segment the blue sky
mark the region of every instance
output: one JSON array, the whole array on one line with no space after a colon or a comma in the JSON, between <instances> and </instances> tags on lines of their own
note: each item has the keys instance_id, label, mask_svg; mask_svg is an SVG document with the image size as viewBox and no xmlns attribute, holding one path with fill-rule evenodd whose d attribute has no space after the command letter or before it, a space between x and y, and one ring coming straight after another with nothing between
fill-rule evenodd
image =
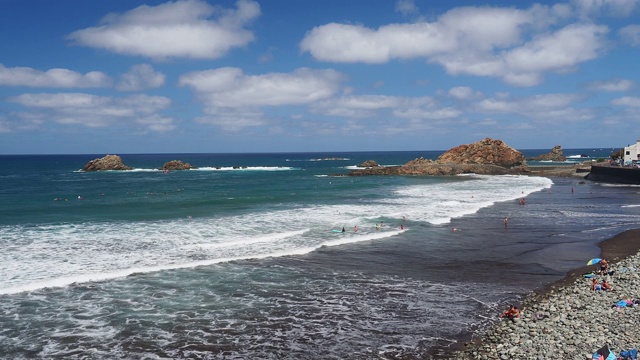
<instances>
[{"instance_id":1,"label":"blue sky","mask_svg":"<svg viewBox=\"0 0 640 360\"><path fill-rule=\"evenodd\" d=\"M640 0L570 0L565 2L382 0L287 0L257 1L195 0L161 1L3 0L0 17L0 154L291 152L417 150L441 150L491 137L518 149L623 147L640 139Z\"/></svg>"}]
</instances>

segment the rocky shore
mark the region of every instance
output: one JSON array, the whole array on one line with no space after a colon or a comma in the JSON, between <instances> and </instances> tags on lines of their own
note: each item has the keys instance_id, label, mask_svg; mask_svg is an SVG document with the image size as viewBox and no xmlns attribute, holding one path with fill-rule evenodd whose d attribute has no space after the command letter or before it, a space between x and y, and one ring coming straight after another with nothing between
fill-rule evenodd
<instances>
[{"instance_id":1,"label":"rocky shore","mask_svg":"<svg viewBox=\"0 0 640 360\"><path fill-rule=\"evenodd\" d=\"M491 329L468 344L463 345L451 358L459 360L466 359L591 359L593 353L606 343L617 355L620 351L640 347L640 306L618 308L614 305L623 298L640 299L640 229L624 232L600 244L602 251L602 257L609 261L613 275L597 275L598 281L606 277L613 286L614 291L592 291L590 286L591 280L583 276L598 269L594 266L586 266L569 272L565 278L531 295L520 305L521 315L518 319L497 321Z\"/></svg>"}]
</instances>

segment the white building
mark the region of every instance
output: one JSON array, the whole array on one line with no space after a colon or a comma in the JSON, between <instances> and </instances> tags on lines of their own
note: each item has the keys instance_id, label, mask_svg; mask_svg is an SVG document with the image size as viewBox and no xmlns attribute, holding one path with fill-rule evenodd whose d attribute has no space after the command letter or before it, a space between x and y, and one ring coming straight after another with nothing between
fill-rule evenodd
<instances>
[{"instance_id":1,"label":"white building","mask_svg":"<svg viewBox=\"0 0 640 360\"><path fill-rule=\"evenodd\" d=\"M624 157L623 159L625 164L629 164L633 161L639 161L640 159L640 140L637 140L637 142L624 148Z\"/></svg>"}]
</instances>

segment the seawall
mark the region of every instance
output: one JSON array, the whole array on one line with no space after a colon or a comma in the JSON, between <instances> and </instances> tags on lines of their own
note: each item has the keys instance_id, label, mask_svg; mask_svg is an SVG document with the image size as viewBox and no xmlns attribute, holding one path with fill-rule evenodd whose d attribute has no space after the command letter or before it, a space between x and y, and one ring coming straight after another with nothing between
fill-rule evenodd
<instances>
[{"instance_id":1,"label":"seawall","mask_svg":"<svg viewBox=\"0 0 640 360\"><path fill-rule=\"evenodd\" d=\"M611 183L628 184L640 184L640 169L628 167L612 166L608 164L597 165L592 165L590 173L585 178L592 181L598 181Z\"/></svg>"}]
</instances>

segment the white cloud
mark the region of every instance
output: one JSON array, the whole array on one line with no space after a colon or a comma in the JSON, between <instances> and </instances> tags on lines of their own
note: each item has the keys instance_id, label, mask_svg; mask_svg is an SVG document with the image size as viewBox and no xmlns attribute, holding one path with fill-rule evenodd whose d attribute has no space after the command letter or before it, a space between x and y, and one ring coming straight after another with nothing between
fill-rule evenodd
<instances>
[{"instance_id":1,"label":"white cloud","mask_svg":"<svg viewBox=\"0 0 640 360\"><path fill-rule=\"evenodd\" d=\"M46 119L51 119L57 123L71 125L81 125L89 127L102 127L125 124L143 119L141 123L151 130L156 125L161 124L165 126L169 125L168 118L159 117L158 112L167 108L171 103L170 99L158 96L135 95L119 98L105 97L81 93L41 93L37 94L24 94L8 98L10 102L22 105L31 111L32 116L39 116Z\"/></svg>"},{"instance_id":2,"label":"white cloud","mask_svg":"<svg viewBox=\"0 0 640 360\"><path fill-rule=\"evenodd\" d=\"M373 117L381 110L394 108L398 106L403 102L403 98L394 96L374 95L349 95L318 102L311 106L312 113L318 113L329 116L336 116L352 118L360 118Z\"/></svg>"},{"instance_id":3,"label":"white cloud","mask_svg":"<svg viewBox=\"0 0 640 360\"><path fill-rule=\"evenodd\" d=\"M615 80L603 81L599 81L588 84L588 88L594 90L610 92L620 92L627 91L631 89L635 86L635 82L631 80L625 79L613 79Z\"/></svg>"},{"instance_id":4,"label":"white cloud","mask_svg":"<svg viewBox=\"0 0 640 360\"><path fill-rule=\"evenodd\" d=\"M553 31L547 29L568 15L567 6L546 7L534 4L528 11L511 8L483 7L465 7L452 9L439 17L437 21L387 25L374 29L359 25L331 23L316 27L308 32L300 44L301 51L310 53L317 60L334 62L379 64L400 59L425 58L428 62L440 64L452 75L463 74L481 76L499 77L509 84L520 86L532 86L541 83L545 72L566 72L574 70L579 64L597 58L606 46L604 37L608 31L607 27L586 23L573 24Z\"/></svg>"},{"instance_id":5,"label":"white cloud","mask_svg":"<svg viewBox=\"0 0 640 360\"><path fill-rule=\"evenodd\" d=\"M507 52L504 58L506 65L505 80L517 85L533 85L540 83L534 79L539 77L546 71L555 71L559 72L572 70L578 64L596 58L605 45L603 37L608 31L607 27L590 24L580 24L578 25L570 25L552 33L540 36L522 46ZM531 76L532 81L520 81L516 78L510 79L510 75L517 76Z\"/></svg>"},{"instance_id":6,"label":"white cloud","mask_svg":"<svg viewBox=\"0 0 640 360\"><path fill-rule=\"evenodd\" d=\"M640 46L640 25L629 25L624 27L619 30L618 35L626 42L634 46Z\"/></svg>"},{"instance_id":7,"label":"white cloud","mask_svg":"<svg viewBox=\"0 0 640 360\"><path fill-rule=\"evenodd\" d=\"M152 131L159 132L164 132L174 130L176 127L174 123L172 118L168 117L164 117L157 114L153 114L153 115L141 118L136 119L136 122L143 125L147 128Z\"/></svg>"},{"instance_id":8,"label":"white cloud","mask_svg":"<svg viewBox=\"0 0 640 360\"><path fill-rule=\"evenodd\" d=\"M459 51L470 46L474 49L490 49L496 46L514 45L519 40L522 27L534 21L531 13L515 9L507 9L483 7L465 7L451 10L443 15L435 23L423 22L403 24L392 24L373 29L358 25L332 23L316 27L306 34L300 45L302 51L308 52L315 58L322 61L346 62L383 63L395 59L405 59L431 56Z\"/></svg>"},{"instance_id":9,"label":"white cloud","mask_svg":"<svg viewBox=\"0 0 640 360\"><path fill-rule=\"evenodd\" d=\"M120 80L116 87L119 91L138 91L148 89L157 88L163 86L165 81L165 75L159 72L154 71L153 67L147 64L141 64L132 66L128 73L121 75Z\"/></svg>"},{"instance_id":10,"label":"white cloud","mask_svg":"<svg viewBox=\"0 0 640 360\"><path fill-rule=\"evenodd\" d=\"M640 107L640 97L636 97L626 96L624 97L618 98L611 101L611 104L614 105L632 107Z\"/></svg>"},{"instance_id":11,"label":"white cloud","mask_svg":"<svg viewBox=\"0 0 640 360\"><path fill-rule=\"evenodd\" d=\"M190 86L207 107L273 106L306 104L327 98L336 93L340 88L344 75L334 70L317 70L306 68L300 68L290 73L271 73L260 75L245 75L241 69L228 67L211 70L188 73L180 77L179 82L180 86Z\"/></svg>"},{"instance_id":12,"label":"white cloud","mask_svg":"<svg viewBox=\"0 0 640 360\"><path fill-rule=\"evenodd\" d=\"M144 5L122 14L110 14L104 18L99 26L87 28L73 32L67 37L73 42L80 45L104 49L121 54L144 56L160 60L173 57L181 57L201 59L216 59L222 57L232 48L243 47L255 39L252 32L244 28L248 23L260 15L260 8L257 2L249 0L238 0L235 10L219 10L202 0L179 0L155 6ZM208 20L214 13L220 16L215 20Z\"/></svg>"},{"instance_id":13,"label":"white cloud","mask_svg":"<svg viewBox=\"0 0 640 360\"><path fill-rule=\"evenodd\" d=\"M378 95L351 95L331 99L313 104L311 107L311 112L331 116L337 116L355 119L365 119L394 117L416 121L449 119L458 117L463 114L461 110L448 107L442 107L432 98L427 96L423 97L402 97Z\"/></svg>"},{"instance_id":14,"label":"white cloud","mask_svg":"<svg viewBox=\"0 0 640 360\"><path fill-rule=\"evenodd\" d=\"M576 9L580 17L588 17L604 15L610 15L622 17L631 15L639 3L639 0L571 0L571 3Z\"/></svg>"},{"instance_id":15,"label":"white cloud","mask_svg":"<svg viewBox=\"0 0 640 360\"><path fill-rule=\"evenodd\" d=\"M17 67L9 68L0 64L0 86L15 86L38 87L63 88L91 88L106 87L111 85L111 80L105 73L94 71L83 74L66 69L57 68L44 71L37 70L29 67Z\"/></svg>"},{"instance_id":16,"label":"white cloud","mask_svg":"<svg viewBox=\"0 0 640 360\"><path fill-rule=\"evenodd\" d=\"M483 99L475 104L475 110L482 113L510 115L516 115L529 118L540 123L547 123L561 121L581 121L595 118L594 110L590 108L579 108L574 105L583 98L576 94L545 94L519 98L498 98Z\"/></svg>"},{"instance_id":17,"label":"white cloud","mask_svg":"<svg viewBox=\"0 0 640 360\"><path fill-rule=\"evenodd\" d=\"M482 92L475 92L472 88L468 87L464 87L460 86L461 87L455 87L450 89L448 93L451 96L459 100L467 100L475 98L482 96Z\"/></svg>"},{"instance_id":18,"label":"white cloud","mask_svg":"<svg viewBox=\"0 0 640 360\"><path fill-rule=\"evenodd\" d=\"M227 108L218 107L214 108L210 108L207 113L207 116L199 117L194 120L198 123L220 126L224 131L231 132L239 132L246 128L256 127L265 125L269 122L264 118L264 114L259 110L247 108Z\"/></svg>"},{"instance_id":19,"label":"white cloud","mask_svg":"<svg viewBox=\"0 0 640 360\"><path fill-rule=\"evenodd\" d=\"M395 10L400 13L404 15L409 15L414 14L418 12L418 9L416 5L414 0L397 0L396 3Z\"/></svg>"}]
</instances>

